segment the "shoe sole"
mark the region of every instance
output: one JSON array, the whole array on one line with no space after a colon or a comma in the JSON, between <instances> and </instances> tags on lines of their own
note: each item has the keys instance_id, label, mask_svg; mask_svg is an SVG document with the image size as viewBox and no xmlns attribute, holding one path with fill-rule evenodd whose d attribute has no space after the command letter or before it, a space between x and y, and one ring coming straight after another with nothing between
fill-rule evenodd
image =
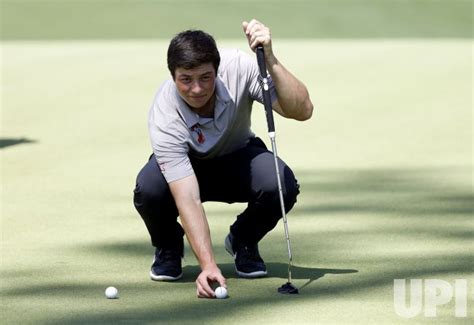
<instances>
[{"instance_id":1,"label":"shoe sole","mask_svg":"<svg viewBox=\"0 0 474 325\"><path fill-rule=\"evenodd\" d=\"M243 278L249 278L247 279L253 278L257 278L264 277L267 275L267 271L257 271L249 273L245 273L238 270L236 266L235 265L235 270L238 276L242 277ZM225 249L234 259L235 261L235 255L232 250L232 245L230 241L229 237L226 237L225 242Z\"/></svg>"},{"instance_id":2,"label":"shoe sole","mask_svg":"<svg viewBox=\"0 0 474 325\"><path fill-rule=\"evenodd\" d=\"M168 282L179 280L183 275L183 273L182 273L175 277L166 275L155 275L151 270L150 272L150 276L151 280L155 281L159 281Z\"/></svg>"}]
</instances>

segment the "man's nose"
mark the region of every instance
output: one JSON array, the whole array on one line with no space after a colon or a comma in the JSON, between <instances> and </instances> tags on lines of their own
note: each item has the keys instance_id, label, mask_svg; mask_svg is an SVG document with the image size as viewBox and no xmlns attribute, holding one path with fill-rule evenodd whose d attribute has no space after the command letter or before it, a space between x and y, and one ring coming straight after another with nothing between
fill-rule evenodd
<instances>
[{"instance_id":1,"label":"man's nose","mask_svg":"<svg viewBox=\"0 0 474 325\"><path fill-rule=\"evenodd\" d=\"M195 81L192 83L191 90L194 93L200 93L202 91L202 87L199 81Z\"/></svg>"}]
</instances>

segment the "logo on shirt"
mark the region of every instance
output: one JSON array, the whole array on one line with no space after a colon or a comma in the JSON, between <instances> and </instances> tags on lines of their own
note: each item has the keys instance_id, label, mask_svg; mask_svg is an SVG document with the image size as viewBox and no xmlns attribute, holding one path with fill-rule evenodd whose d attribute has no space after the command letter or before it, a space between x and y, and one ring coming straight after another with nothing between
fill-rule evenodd
<instances>
[{"instance_id":1,"label":"logo on shirt","mask_svg":"<svg viewBox=\"0 0 474 325\"><path fill-rule=\"evenodd\" d=\"M198 124L195 124L191 129L192 132L196 134L198 143L202 144L203 143L205 142L205 138L203 133Z\"/></svg>"},{"instance_id":2,"label":"logo on shirt","mask_svg":"<svg viewBox=\"0 0 474 325\"><path fill-rule=\"evenodd\" d=\"M165 163L159 163L160 170L163 172L166 170L165 165Z\"/></svg>"}]
</instances>

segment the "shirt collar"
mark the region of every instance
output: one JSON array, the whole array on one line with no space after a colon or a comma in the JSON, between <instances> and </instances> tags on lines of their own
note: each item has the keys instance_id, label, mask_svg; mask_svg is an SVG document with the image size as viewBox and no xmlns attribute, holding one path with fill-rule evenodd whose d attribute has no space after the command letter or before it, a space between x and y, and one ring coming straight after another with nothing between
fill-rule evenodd
<instances>
[{"instance_id":1,"label":"shirt collar","mask_svg":"<svg viewBox=\"0 0 474 325\"><path fill-rule=\"evenodd\" d=\"M231 100L231 98L229 93L224 83L220 78L220 76L217 76L216 81L216 103L215 107L214 116L215 121L217 121L224 111L228 105Z\"/></svg>"}]
</instances>

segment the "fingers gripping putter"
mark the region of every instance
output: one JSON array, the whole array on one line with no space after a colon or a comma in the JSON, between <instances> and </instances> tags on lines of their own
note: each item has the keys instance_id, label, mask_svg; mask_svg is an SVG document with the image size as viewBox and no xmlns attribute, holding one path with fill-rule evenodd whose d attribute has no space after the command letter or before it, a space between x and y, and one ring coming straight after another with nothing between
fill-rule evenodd
<instances>
[{"instance_id":1,"label":"fingers gripping putter","mask_svg":"<svg viewBox=\"0 0 474 325\"><path fill-rule=\"evenodd\" d=\"M280 174L278 166L276 142L275 139L275 129L274 122L271 99L269 89L265 59L263 46L259 45L256 50L257 60L262 81L262 85L263 101L267 120L268 132L271 142L274 159L275 164L281 210L284 226L286 240L287 244L289 260L288 265L288 282L278 288L278 292L284 294L297 294L298 290L291 282L292 255L287 220L284 203Z\"/></svg>"}]
</instances>

